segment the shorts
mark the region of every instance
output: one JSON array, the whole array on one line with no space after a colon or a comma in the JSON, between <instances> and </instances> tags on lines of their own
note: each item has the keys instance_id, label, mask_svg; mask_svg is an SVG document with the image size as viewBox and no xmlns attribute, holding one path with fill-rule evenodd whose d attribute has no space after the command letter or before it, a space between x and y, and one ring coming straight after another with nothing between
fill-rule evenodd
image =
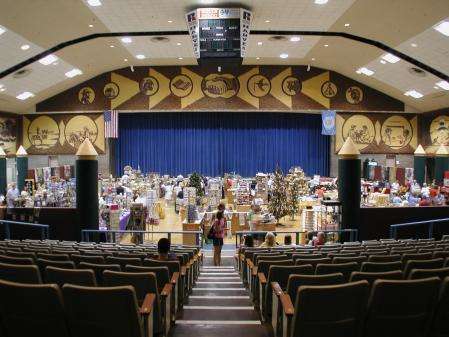
<instances>
[{"instance_id":1,"label":"shorts","mask_svg":"<svg viewBox=\"0 0 449 337\"><path fill-rule=\"evenodd\" d=\"M223 246L223 238L213 238L213 246Z\"/></svg>"}]
</instances>

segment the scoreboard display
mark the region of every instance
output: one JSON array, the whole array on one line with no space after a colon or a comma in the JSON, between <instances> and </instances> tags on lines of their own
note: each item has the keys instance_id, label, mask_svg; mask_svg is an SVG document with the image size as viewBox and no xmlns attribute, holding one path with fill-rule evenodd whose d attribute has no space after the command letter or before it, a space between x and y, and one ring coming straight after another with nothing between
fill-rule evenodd
<instances>
[{"instance_id":1,"label":"scoreboard display","mask_svg":"<svg viewBox=\"0 0 449 337\"><path fill-rule=\"evenodd\" d=\"M201 8L188 13L186 16L189 32L192 38L195 55L198 58L234 58L243 57L245 53L249 35L249 27L252 13L247 10L238 8Z\"/></svg>"}]
</instances>

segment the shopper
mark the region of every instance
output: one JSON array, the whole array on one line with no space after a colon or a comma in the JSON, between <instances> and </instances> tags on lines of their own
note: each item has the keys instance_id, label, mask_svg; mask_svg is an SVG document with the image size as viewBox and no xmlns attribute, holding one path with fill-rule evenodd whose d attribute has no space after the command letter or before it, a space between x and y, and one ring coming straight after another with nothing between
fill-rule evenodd
<instances>
[{"instance_id":1,"label":"shopper","mask_svg":"<svg viewBox=\"0 0 449 337\"><path fill-rule=\"evenodd\" d=\"M292 236L288 234L289 235L285 235L284 240L284 246L296 246L296 245L292 243Z\"/></svg>"},{"instance_id":2,"label":"shopper","mask_svg":"<svg viewBox=\"0 0 449 337\"><path fill-rule=\"evenodd\" d=\"M275 235L271 232L268 232L265 237L265 241L258 247L265 248L271 248L277 246L278 244L275 239Z\"/></svg>"},{"instance_id":3,"label":"shopper","mask_svg":"<svg viewBox=\"0 0 449 337\"><path fill-rule=\"evenodd\" d=\"M212 226L213 236L214 258L214 265L216 266L220 266L221 264L221 252L223 244L223 239L225 234L226 226L226 220L225 220L223 211L218 211L216 214L215 219Z\"/></svg>"},{"instance_id":4,"label":"shopper","mask_svg":"<svg viewBox=\"0 0 449 337\"><path fill-rule=\"evenodd\" d=\"M170 252L171 245L170 241L166 238L161 238L158 242L158 255L157 259L163 261L169 261L174 260L174 261L178 260L176 255Z\"/></svg>"}]
</instances>

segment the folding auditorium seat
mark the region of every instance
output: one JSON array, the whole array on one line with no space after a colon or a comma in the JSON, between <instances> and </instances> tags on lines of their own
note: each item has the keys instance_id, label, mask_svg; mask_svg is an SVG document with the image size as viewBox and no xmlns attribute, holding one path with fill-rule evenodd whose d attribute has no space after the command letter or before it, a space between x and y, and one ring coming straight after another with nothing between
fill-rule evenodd
<instances>
[{"instance_id":1,"label":"folding auditorium seat","mask_svg":"<svg viewBox=\"0 0 449 337\"><path fill-rule=\"evenodd\" d=\"M78 266L79 269L89 269L93 271L95 275L98 286L102 286L103 284L103 272L107 270L116 271L121 271L121 269L120 265L108 264L95 264L91 263L81 262Z\"/></svg>"},{"instance_id":2,"label":"folding auditorium seat","mask_svg":"<svg viewBox=\"0 0 449 337\"><path fill-rule=\"evenodd\" d=\"M92 269L66 269L49 266L47 266L45 271L46 279L46 283L52 283L57 284L61 287L65 284L71 284L83 286L88 286L93 287L97 286L95 275Z\"/></svg>"},{"instance_id":3,"label":"folding auditorium seat","mask_svg":"<svg viewBox=\"0 0 449 337\"><path fill-rule=\"evenodd\" d=\"M139 253L135 252L131 253L123 252L118 251L116 257L123 258L137 258L141 260L142 260L148 257L149 256L145 253Z\"/></svg>"},{"instance_id":4,"label":"folding auditorium seat","mask_svg":"<svg viewBox=\"0 0 449 337\"><path fill-rule=\"evenodd\" d=\"M159 292L157 279L155 274L146 272L145 273L125 272L106 271L103 273L104 285L109 287L126 286L131 286L134 288L139 305L143 303L147 294L155 294L155 300L153 313L154 333L167 336L171 326L171 307L172 285L169 283L164 284L162 291Z\"/></svg>"},{"instance_id":5,"label":"folding auditorium seat","mask_svg":"<svg viewBox=\"0 0 449 337\"><path fill-rule=\"evenodd\" d=\"M413 248L409 248L406 247L402 248L391 248L390 253L391 255L400 254L400 255L407 254L413 254L417 253L417 249Z\"/></svg>"},{"instance_id":6,"label":"folding auditorium seat","mask_svg":"<svg viewBox=\"0 0 449 337\"><path fill-rule=\"evenodd\" d=\"M105 264L115 264L120 265L121 269L121 270L125 270L126 265L129 265L142 266L142 260L139 258L127 258L121 257L108 256L105 260Z\"/></svg>"},{"instance_id":7,"label":"folding auditorium seat","mask_svg":"<svg viewBox=\"0 0 449 337\"><path fill-rule=\"evenodd\" d=\"M404 265L405 266L409 260L428 260L433 258L433 253L429 252L425 253L408 253L402 254L402 259L401 259Z\"/></svg>"},{"instance_id":8,"label":"folding auditorium seat","mask_svg":"<svg viewBox=\"0 0 449 337\"><path fill-rule=\"evenodd\" d=\"M380 250L376 249L367 249L365 252L361 253L361 255L369 257L369 256L376 255L389 255L390 253L391 252L387 249Z\"/></svg>"},{"instance_id":9,"label":"folding auditorium seat","mask_svg":"<svg viewBox=\"0 0 449 337\"><path fill-rule=\"evenodd\" d=\"M449 251L436 251L434 252L432 257L435 258L442 258L444 259L449 258Z\"/></svg>"},{"instance_id":10,"label":"folding auditorium seat","mask_svg":"<svg viewBox=\"0 0 449 337\"><path fill-rule=\"evenodd\" d=\"M284 313L289 312L289 306L293 307L291 299L296 297L298 288L302 286L320 285L335 285L344 283L344 279L343 274L339 273L334 274L320 275L308 275L304 274L290 275L288 280L286 292L284 292L280 289L273 290L272 322L272 325L275 337L280 337L281 336L288 337L290 336L288 327L291 321L291 317L293 310L290 315Z\"/></svg>"},{"instance_id":11,"label":"folding auditorium seat","mask_svg":"<svg viewBox=\"0 0 449 337\"><path fill-rule=\"evenodd\" d=\"M380 263L389 262L401 262L401 260L402 258L400 254L393 254L393 253L390 255L370 255L368 258L368 262L382 262Z\"/></svg>"},{"instance_id":12,"label":"folding auditorium seat","mask_svg":"<svg viewBox=\"0 0 449 337\"><path fill-rule=\"evenodd\" d=\"M19 265L0 263L0 279L8 281L13 282L28 284L38 284L42 283L41 272L40 274L39 268L35 265Z\"/></svg>"},{"instance_id":13,"label":"folding auditorium seat","mask_svg":"<svg viewBox=\"0 0 449 337\"><path fill-rule=\"evenodd\" d=\"M28 257L17 257L2 255L0 255L0 263L12 264L23 265L31 265L35 264L35 262L32 258Z\"/></svg>"},{"instance_id":14,"label":"folding auditorium seat","mask_svg":"<svg viewBox=\"0 0 449 337\"><path fill-rule=\"evenodd\" d=\"M367 257L365 256L357 256L355 257L334 257L332 261L334 263L343 263L352 262L356 262L359 266L360 267L362 263L367 261Z\"/></svg>"},{"instance_id":15,"label":"folding auditorium seat","mask_svg":"<svg viewBox=\"0 0 449 337\"><path fill-rule=\"evenodd\" d=\"M315 274L317 275L321 275L338 273L342 273L344 277L345 282L348 282L351 274L354 271L359 271L360 267L358 263L356 262L346 262L348 263L344 263L318 264L316 265L316 269Z\"/></svg>"},{"instance_id":16,"label":"folding auditorium seat","mask_svg":"<svg viewBox=\"0 0 449 337\"><path fill-rule=\"evenodd\" d=\"M50 266L59 268L68 269L75 269L75 265L73 261L54 261L43 259L38 258L36 262L36 264L39 268L40 271L43 278L43 281L46 282L46 275L45 273L46 267Z\"/></svg>"},{"instance_id":17,"label":"folding auditorium seat","mask_svg":"<svg viewBox=\"0 0 449 337\"><path fill-rule=\"evenodd\" d=\"M6 255L6 256L22 258L31 258L34 262L37 258L37 257L36 253L32 252L27 252L19 251L21 252L13 251L9 251L5 253Z\"/></svg>"},{"instance_id":18,"label":"folding auditorium seat","mask_svg":"<svg viewBox=\"0 0 449 337\"><path fill-rule=\"evenodd\" d=\"M398 271L396 270L402 271L403 266L402 262L396 261L398 262L363 262L361 268L360 272L381 272Z\"/></svg>"},{"instance_id":19,"label":"folding auditorium seat","mask_svg":"<svg viewBox=\"0 0 449 337\"><path fill-rule=\"evenodd\" d=\"M254 288L257 282L257 276L258 262L266 259L266 261L286 260L289 259L286 254L281 254L278 252L272 252L270 253L254 253L251 260L247 259L247 270L248 268L247 274L249 291L252 292L254 291Z\"/></svg>"},{"instance_id":20,"label":"folding auditorium seat","mask_svg":"<svg viewBox=\"0 0 449 337\"><path fill-rule=\"evenodd\" d=\"M62 247L58 247L58 249L52 249L52 254L65 254L70 256L71 257L73 255L78 255L79 253L79 251L77 250L61 248Z\"/></svg>"},{"instance_id":21,"label":"folding auditorium seat","mask_svg":"<svg viewBox=\"0 0 449 337\"><path fill-rule=\"evenodd\" d=\"M448 325L449 317L449 277L444 278L441 286L437 304L436 308L432 322L431 329L429 337L449 337L449 323Z\"/></svg>"},{"instance_id":22,"label":"folding auditorium seat","mask_svg":"<svg viewBox=\"0 0 449 337\"><path fill-rule=\"evenodd\" d=\"M403 279L403 275L402 271L398 270L394 270L396 271L378 272L358 272L356 271L351 273L350 282L360 281L361 280L367 280L371 287L374 282L375 281L379 279L394 280L401 280Z\"/></svg>"},{"instance_id":23,"label":"folding auditorium seat","mask_svg":"<svg viewBox=\"0 0 449 337\"><path fill-rule=\"evenodd\" d=\"M266 280L265 290L265 294L258 297L266 299L262 302L261 300L260 313L267 322L271 317L273 298L273 292L281 291L281 292L287 289L287 285L290 275L313 275L313 267L310 265L304 265L300 266L292 265L288 265L284 266L280 265L272 265L269 269L268 276Z\"/></svg>"},{"instance_id":24,"label":"folding auditorium seat","mask_svg":"<svg viewBox=\"0 0 449 337\"><path fill-rule=\"evenodd\" d=\"M315 271L316 266L321 263L322 264L328 264L332 263L332 262L331 258L318 258L316 259L297 259L295 262L296 265L312 265Z\"/></svg>"},{"instance_id":25,"label":"folding auditorium seat","mask_svg":"<svg viewBox=\"0 0 449 337\"><path fill-rule=\"evenodd\" d=\"M81 262L97 264L104 264L105 262L104 258L103 256L99 256L91 255L93 256L87 255L81 255L75 254L71 256L71 259L78 267Z\"/></svg>"},{"instance_id":26,"label":"folding auditorium seat","mask_svg":"<svg viewBox=\"0 0 449 337\"><path fill-rule=\"evenodd\" d=\"M50 251L50 249L48 248L35 248L26 247L22 248L22 251L26 252L43 253L49 253Z\"/></svg>"},{"instance_id":27,"label":"folding auditorium seat","mask_svg":"<svg viewBox=\"0 0 449 337\"><path fill-rule=\"evenodd\" d=\"M36 285L17 283L0 280L0 315L4 329L5 335L9 337L41 336L52 337L73 337L69 332L63 305L61 292L58 286L53 284L36 284Z\"/></svg>"},{"instance_id":28,"label":"folding auditorium seat","mask_svg":"<svg viewBox=\"0 0 449 337\"><path fill-rule=\"evenodd\" d=\"M255 279L254 290L252 294L253 301L257 304L262 308L265 301L266 288L270 289L267 284L267 280L270 269L273 266L293 266L293 260L289 259L285 260L266 260L268 261L263 260L259 261L257 268L257 279Z\"/></svg>"},{"instance_id":29,"label":"folding auditorium seat","mask_svg":"<svg viewBox=\"0 0 449 337\"><path fill-rule=\"evenodd\" d=\"M327 254L315 253L294 253L288 258L292 258L295 262L298 259L311 259L326 258L327 256Z\"/></svg>"},{"instance_id":30,"label":"folding auditorium seat","mask_svg":"<svg viewBox=\"0 0 449 337\"><path fill-rule=\"evenodd\" d=\"M285 336L316 337L314 336L338 337L342 336L349 337L359 337L362 329L369 289L368 281L359 281L356 282L337 285L317 286L302 286L298 289L294 308L288 296L281 297L281 301L285 304L283 307L283 321L286 328L283 332Z\"/></svg>"},{"instance_id":31,"label":"folding auditorium seat","mask_svg":"<svg viewBox=\"0 0 449 337\"><path fill-rule=\"evenodd\" d=\"M443 280L445 278L449 276L449 267L444 267L446 268L425 269L412 269L410 273L408 275L408 279L422 279L432 277L438 277Z\"/></svg>"},{"instance_id":32,"label":"folding auditorium seat","mask_svg":"<svg viewBox=\"0 0 449 337\"><path fill-rule=\"evenodd\" d=\"M427 336L430 325L430 321L433 309L436 304L441 281L438 277L419 280L376 280L373 285L370 297L368 304L368 308L363 335L366 337L400 337Z\"/></svg>"},{"instance_id":33,"label":"folding auditorium seat","mask_svg":"<svg viewBox=\"0 0 449 337\"><path fill-rule=\"evenodd\" d=\"M404 268L404 277L407 278L413 269L432 269L443 268L444 264L444 259L440 258L436 258L438 259L420 260L408 260Z\"/></svg>"},{"instance_id":34,"label":"folding auditorium seat","mask_svg":"<svg viewBox=\"0 0 449 337\"><path fill-rule=\"evenodd\" d=\"M149 337L153 336L153 313L156 295L154 294L148 294L145 299L142 306L139 308L136 296L136 292L132 286L108 287L86 287L71 285L65 285L62 290L68 321L71 337L96 337L105 336L136 337Z\"/></svg>"},{"instance_id":35,"label":"folding auditorium seat","mask_svg":"<svg viewBox=\"0 0 449 337\"><path fill-rule=\"evenodd\" d=\"M341 251L338 253L331 253L327 254L327 258L328 257L332 259L336 257L355 257L359 256L360 251L354 251L350 250L352 251Z\"/></svg>"},{"instance_id":36,"label":"folding auditorium seat","mask_svg":"<svg viewBox=\"0 0 449 337\"><path fill-rule=\"evenodd\" d=\"M68 254L64 254L46 253L37 253L37 258L39 258L52 261L70 261L70 258Z\"/></svg>"}]
</instances>

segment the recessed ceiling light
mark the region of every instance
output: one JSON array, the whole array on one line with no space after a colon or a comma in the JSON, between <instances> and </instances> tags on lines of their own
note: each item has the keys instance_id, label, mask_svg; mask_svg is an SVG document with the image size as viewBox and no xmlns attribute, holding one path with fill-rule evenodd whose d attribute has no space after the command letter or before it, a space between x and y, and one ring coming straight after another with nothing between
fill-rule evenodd
<instances>
[{"instance_id":1,"label":"recessed ceiling light","mask_svg":"<svg viewBox=\"0 0 449 337\"><path fill-rule=\"evenodd\" d=\"M183 60L183 57L178 57L178 60Z\"/></svg>"},{"instance_id":2,"label":"recessed ceiling light","mask_svg":"<svg viewBox=\"0 0 449 337\"><path fill-rule=\"evenodd\" d=\"M392 54L388 53L384 55L383 54L382 59L383 59L388 62L391 63L396 63L401 60L400 59L400 58Z\"/></svg>"},{"instance_id":3,"label":"recessed ceiling light","mask_svg":"<svg viewBox=\"0 0 449 337\"><path fill-rule=\"evenodd\" d=\"M2 88L4 87L0 88L0 92L2 92L6 91L6 88Z\"/></svg>"},{"instance_id":4,"label":"recessed ceiling light","mask_svg":"<svg viewBox=\"0 0 449 337\"><path fill-rule=\"evenodd\" d=\"M265 20L265 23L270 23L272 21L268 20Z\"/></svg>"},{"instance_id":5,"label":"recessed ceiling light","mask_svg":"<svg viewBox=\"0 0 449 337\"><path fill-rule=\"evenodd\" d=\"M50 54L39 60L39 64L40 63L44 65L49 65L57 61L58 59L55 55L51 54Z\"/></svg>"},{"instance_id":6,"label":"recessed ceiling light","mask_svg":"<svg viewBox=\"0 0 449 337\"><path fill-rule=\"evenodd\" d=\"M324 4L328 3L328 0L315 0L315 2L314 0L315 4L323 5Z\"/></svg>"},{"instance_id":7,"label":"recessed ceiling light","mask_svg":"<svg viewBox=\"0 0 449 337\"><path fill-rule=\"evenodd\" d=\"M361 74L363 74L367 76L370 76L374 74L374 71L371 70L365 67L363 67L359 68L356 72L356 73Z\"/></svg>"},{"instance_id":8,"label":"recessed ceiling light","mask_svg":"<svg viewBox=\"0 0 449 337\"><path fill-rule=\"evenodd\" d=\"M441 88L445 90L449 91L449 82L443 80L438 82L437 81L436 85Z\"/></svg>"},{"instance_id":9,"label":"recessed ceiling light","mask_svg":"<svg viewBox=\"0 0 449 337\"><path fill-rule=\"evenodd\" d=\"M311 58L312 61L315 61L315 58Z\"/></svg>"},{"instance_id":10,"label":"recessed ceiling light","mask_svg":"<svg viewBox=\"0 0 449 337\"><path fill-rule=\"evenodd\" d=\"M87 0L87 2L90 6L95 7L101 6L102 4L100 0Z\"/></svg>"},{"instance_id":11,"label":"recessed ceiling light","mask_svg":"<svg viewBox=\"0 0 449 337\"><path fill-rule=\"evenodd\" d=\"M124 43L130 43L132 42L132 38L130 37L124 37L120 40Z\"/></svg>"},{"instance_id":12,"label":"recessed ceiling light","mask_svg":"<svg viewBox=\"0 0 449 337\"><path fill-rule=\"evenodd\" d=\"M446 36L449 36L449 21L443 21L433 27L436 30L442 34Z\"/></svg>"},{"instance_id":13,"label":"recessed ceiling light","mask_svg":"<svg viewBox=\"0 0 449 337\"><path fill-rule=\"evenodd\" d=\"M27 50L31 47L27 44L25 44L20 47L20 48L25 51L26 50Z\"/></svg>"},{"instance_id":14,"label":"recessed ceiling light","mask_svg":"<svg viewBox=\"0 0 449 337\"><path fill-rule=\"evenodd\" d=\"M328 44L324 44L324 47L328 47L329 45Z\"/></svg>"},{"instance_id":15,"label":"recessed ceiling light","mask_svg":"<svg viewBox=\"0 0 449 337\"><path fill-rule=\"evenodd\" d=\"M115 46L114 45L110 45L110 48L114 48Z\"/></svg>"},{"instance_id":16,"label":"recessed ceiling light","mask_svg":"<svg viewBox=\"0 0 449 337\"><path fill-rule=\"evenodd\" d=\"M282 53L278 56L283 59L289 58L287 57L290 56L286 53Z\"/></svg>"},{"instance_id":17,"label":"recessed ceiling light","mask_svg":"<svg viewBox=\"0 0 449 337\"><path fill-rule=\"evenodd\" d=\"M181 46L183 44L179 42L175 44L178 46Z\"/></svg>"},{"instance_id":18,"label":"recessed ceiling light","mask_svg":"<svg viewBox=\"0 0 449 337\"><path fill-rule=\"evenodd\" d=\"M260 60L260 57L256 57L256 60Z\"/></svg>"},{"instance_id":19,"label":"recessed ceiling light","mask_svg":"<svg viewBox=\"0 0 449 337\"><path fill-rule=\"evenodd\" d=\"M380 61L381 64L386 64L386 61L382 59Z\"/></svg>"},{"instance_id":20,"label":"recessed ceiling light","mask_svg":"<svg viewBox=\"0 0 449 337\"><path fill-rule=\"evenodd\" d=\"M25 100L29 98L34 97L34 94L30 92L26 91L16 96L17 99L21 100Z\"/></svg>"},{"instance_id":21,"label":"recessed ceiling light","mask_svg":"<svg viewBox=\"0 0 449 337\"><path fill-rule=\"evenodd\" d=\"M78 75L80 75L84 73L79 69L75 68L65 73L65 76L69 78L72 78Z\"/></svg>"},{"instance_id":22,"label":"recessed ceiling light","mask_svg":"<svg viewBox=\"0 0 449 337\"><path fill-rule=\"evenodd\" d=\"M6 32L6 28L5 28L1 26L0 27L0 35L1 35Z\"/></svg>"},{"instance_id":23,"label":"recessed ceiling light","mask_svg":"<svg viewBox=\"0 0 449 337\"><path fill-rule=\"evenodd\" d=\"M434 86L433 88L439 90L440 88L438 86Z\"/></svg>"},{"instance_id":24,"label":"recessed ceiling light","mask_svg":"<svg viewBox=\"0 0 449 337\"><path fill-rule=\"evenodd\" d=\"M169 23L173 23L173 21L171 20L166 21Z\"/></svg>"},{"instance_id":25,"label":"recessed ceiling light","mask_svg":"<svg viewBox=\"0 0 449 337\"><path fill-rule=\"evenodd\" d=\"M125 57L124 62L128 62L128 59L126 58Z\"/></svg>"},{"instance_id":26,"label":"recessed ceiling light","mask_svg":"<svg viewBox=\"0 0 449 337\"><path fill-rule=\"evenodd\" d=\"M422 96L424 95L419 92L413 89L411 90L410 90L404 93L404 95L412 97L418 99L424 97Z\"/></svg>"},{"instance_id":27,"label":"recessed ceiling light","mask_svg":"<svg viewBox=\"0 0 449 337\"><path fill-rule=\"evenodd\" d=\"M294 36L290 38L290 41L293 42L297 42L301 40L302 39L298 36Z\"/></svg>"},{"instance_id":28,"label":"recessed ceiling light","mask_svg":"<svg viewBox=\"0 0 449 337\"><path fill-rule=\"evenodd\" d=\"M350 24L349 23L345 23L344 26L346 27L350 27Z\"/></svg>"},{"instance_id":29,"label":"recessed ceiling light","mask_svg":"<svg viewBox=\"0 0 449 337\"><path fill-rule=\"evenodd\" d=\"M137 59L145 59L145 55L141 54L139 54L135 56Z\"/></svg>"},{"instance_id":30,"label":"recessed ceiling light","mask_svg":"<svg viewBox=\"0 0 449 337\"><path fill-rule=\"evenodd\" d=\"M93 28L93 25L91 24L87 25L91 28Z\"/></svg>"},{"instance_id":31,"label":"recessed ceiling light","mask_svg":"<svg viewBox=\"0 0 449 337\"><path fill-rule=\"evenodd\" d=\"M418 46L416 43L411 43L411 46L415 48Z\"/></svg>"},{"instance_id":32,"label":"recessed ceiling light","mask_svg":"<svg viewBox=\"0 0 449 337\"><path fill-rule=\"evenodd\" d=\"M259 46L263 45L263 42L259 41L260 42L257 42L258 47Z\"/></svg>"}]
</instances>

